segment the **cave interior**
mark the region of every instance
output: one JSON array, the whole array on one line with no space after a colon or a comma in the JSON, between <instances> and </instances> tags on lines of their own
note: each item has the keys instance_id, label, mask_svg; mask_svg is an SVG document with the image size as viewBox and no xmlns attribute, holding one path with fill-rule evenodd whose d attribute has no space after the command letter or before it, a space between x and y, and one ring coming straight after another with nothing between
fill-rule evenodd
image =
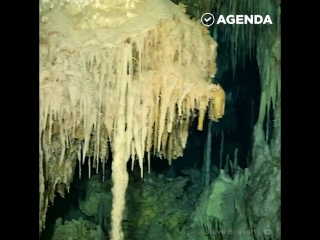
<instances>
[{"instance_id":1,"label":"cave interior","mask_svg":"<svg viewBox=\"0 0 320 240\"><path fill-rule=\"evenodd\" d=\"M224 231L228 230L221 225L232 226L237 236L242 231L253 231L253 226L236 225L237 219L236 212L241 212L241 203L236 203L234 213L224 205L221 209L209 201L219 203L224 201L229 203L239 198L234 195L243 197L245 206L249 193L254 192L248 187L254 176L253 172L245 181L243 189L238 182L229 188L230 182L235 182L244 176L256 166L256 154L257 125L261 129L264 144L272 146L274 140L276 115L275 110L279 96L270 100L271 104L261 104L264 73L262 66L260 49L271 47L262 41L255 40L248 44L248 37L236 37L229 27L213 25L208 28L210 37L217 42L217 71L212 82L221 86L225 93L225 107L223 117L217 121L212 121L206 112L202 131L198 130L198 114L189 122L188 138L182 155L171 162L156 153L151 155L150 173L148 171L148 161L143 162L143 178L141 178L139 162L131 158L126 162L129 178L126 193L126 207L122 224L125 239L195 239L180 232L187 232L186 226L196 228L191 219L198 223L198 239L231 239ZM109 158L106 162L95 163L92 156L76 162L69 190L65 194L55 191L54 202L49 201L45 219L45 227L40 236L40 240L103 239L117 239L109 236L112 226L111 208L112 200L112 174L113 154L111 146L108 150ZM255 226L263 233L254 232L242 239L262 239L257 236L262 233L263 239L280 239L278 223L269 219L265 224ZM186 7L186 12L193 19L199 19L199 13L204 11L200 5L193 4ZM100 238L83 234L78 228L83 228L100 231ZM220 8L223 14L224 8L217 4L209 9L214 15ZM204 183L206 168L211 170L209 185ZM209 220L196 220L200 210ZM240 28L249 28L241 25L237 31L249 32ZM249 216L248 211L244 210L243 216ZM282 3L274 3L279 9ZM223 193L222 187L229 189ZM161 231L166 231L166 236L162 235ZM143 159L148 159L147 152ZM225 196L232 195L231 200ZM178 7L180 3L173 1ZM239 236L232 239L240 239Z\"/></svg>"}]
</instances>

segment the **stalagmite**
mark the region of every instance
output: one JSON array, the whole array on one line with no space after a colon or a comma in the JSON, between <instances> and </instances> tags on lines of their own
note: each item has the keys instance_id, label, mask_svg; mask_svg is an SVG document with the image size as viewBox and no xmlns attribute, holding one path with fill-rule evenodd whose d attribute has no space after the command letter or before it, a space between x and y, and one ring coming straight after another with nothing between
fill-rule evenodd
<instances>
[{"instance_id":1,"label":"stalagmite","mask_svg":"<svg viewBox=\"0 0 320 240\"><path fill-rule=\"evenodd\" d=\"M120 0L116 1L100 0L87 1L65 0L57 1L41 0L40 8L40 154L39 167L43 163L44 172L40 172L40 219L43 227L48 200L53 202L57 186L61 184L68 190L72 180L77 160L83 165L88 158L90 175L93 167L97 168L102 161L102 168L108 159L108 148L112 153L112 173L113 187L112 226L110 237L114 240L123 239L121 224L123 212L125 208L125 193L128 183L127 162L130 158L138 160L142 177L144 152L148 152L148 162L150 153L167 158L169 162L182 155L187 140L189 123L197 111L200 115L198 129L202 130L205 113L209 107L209 118L213 121L217 121L224 115L225 93L221 86L210 83L216 72L215 60L217 44L209 35L208 30L200 25L199 21L190 20L177 6L168 0L128 1ZM43 191L44 184L49 191Z\"/></svg>"}]
</instances>

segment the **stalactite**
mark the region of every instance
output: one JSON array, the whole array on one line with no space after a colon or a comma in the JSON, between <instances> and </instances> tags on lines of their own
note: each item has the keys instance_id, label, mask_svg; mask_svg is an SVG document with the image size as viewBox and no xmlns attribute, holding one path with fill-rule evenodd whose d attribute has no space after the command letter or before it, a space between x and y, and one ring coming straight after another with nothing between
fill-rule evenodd
<instances>
[{"instance_id":1,"label":"stalactite","mask_svg":"<svg viewBox=\"0 0 320 240\"><path fill-rule=\"evenodd\" d=\"M43 154L41 143L41 141L39 141L40 156L39 163L39 205L39 230L40 234L45 225L45 216L47 207L46 203L45 192L45 181L43 167L43 163L44 159Z\"/></svg>"},{"instance_id":2,"label":"stalactite","mask_svg":"<svg viewBox=\"0 0 320 240\"><path fill-rule=\"evenodd\" d=\"M190 20L169 1L160 2L151 0L148 4L142 6L147 14L119 26L102 31L91 22L93 27L89 30L84 20L80 18L75 27L68 14L55 8L43 15L47 22L42 28L45 37L40 44L40 124L41 149L45 154L43 160L46 164L45 176L51 202L58 185L61 195L64 188L68 190L73 176L77 159L79 163L79 174L81 178L81 166L88 158L89 176L94 167L97 172L100 160L104 171L104 165L108 158L109 148L112 153L113 202L111 239L122 239L121 222L128 177L125 165L131 156L133 169L134 159L138 160L142 178L144 152L148 152L148 171L150 171L150 153L167 158L169 163L182 155L187 141L189 124L195 116L195 112L200 112L199 129L202 129L205 114L209 105L209 118L213 121L218 121L224 114L225 94L221 86L209 83L216 72L216 42L210 38L208 31L197 22ZM90 39L87 31L95 37ZM157 11L162 17L152 14Z\"/></svg>"}]
</instances>

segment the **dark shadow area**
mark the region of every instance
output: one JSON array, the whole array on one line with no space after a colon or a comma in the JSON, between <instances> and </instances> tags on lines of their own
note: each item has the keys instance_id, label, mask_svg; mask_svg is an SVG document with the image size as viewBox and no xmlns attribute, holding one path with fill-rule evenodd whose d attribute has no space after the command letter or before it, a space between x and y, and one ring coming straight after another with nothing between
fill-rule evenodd
<instances>
[{"instance_id":1,"label":"dark shadow area","mask_svg":"<svg viewBox=\"0 0 320 240\"><path fill-rule=\"evenodd\" d=\"M51 239L53 234L54 230L55 223L58 218L63 218L69 213L72 208L78 208L78 202L79 192L74 186L74 184L71 184L70 191L70 193L66 193L64 198L62 198L57 192L55 199L54 204L49 204L47 211L46 220L46 227L44 231L43 231L41 235L40 240L47 240Z\"/></svg>"},{"instance_id":2,"label":"dark shadow area","mask_svg":"<svg viewBox=\"0 0 320 240\"><path fill-rule=\"evenodd\" d=\"M186 146L184 150L183 157L178 157L177 159L173 160L170 166L167 159L161 159L157 157L152 157L151 166L152 170L158 175L161 174L167 177L171 178L175 178L181 176L186 176L181 171L182 169L193 168L197 169L201 169L203 163L203 159L204 149L208 127L208 116L206 115L204 123L204 127L203 131L197 130L198 123L198 119L196 117L189 128L189 134Z\"/></svg>"},{"instance_id":3,"label":"dark shadow area","mask_svg":"<svg viewBox=\"0 0 320 240\"><path fill-rule=\"evenodd\" d=\"M77 161L77 165L75 171L73 181L70 186L70 191L65 193L65 198L62 198L59 193L56 192L55 197L54 203L49 203L46 216L46 226L41 235L39 240L48 240L52 239L54 231L55 224L58 218L62 218L63 221L69 221L72 219L76 219L79 217L83 217L79 209L79 200L84 200L86 193L86 184L88 180L88 165L86 164L82 165L81 170L81 179L79 179L79 161Z\"/></svg>"},{"instance_id":4,"label":"dark shadow area","mask_svg":"<svg viewBox=\"0 0 320 240\"><path fill-rule=\"evenodd\" d=\"M46 227L43 231L40 237L40 240L51 240L53 236L57 219L61 218L63 223L66 221L78 220L80 217L97 225L98 221L97 217L88 217L79 209L80 202L85 201L88 189L89 173L88 158L86 158L84 164L81 163L81 168L79 168L79 161L77 161L75 172L70 188L70 192L65 194L65 198L62 198L57 192L55 199L54 204L49 204L46 217ZM137 160L136 162L135 160L134 169L135 170L131 171L131 158L128 162L127 167L129 175L129 183L128 188L133 188L141 192L141 185L143 181L140 176L140 168ZM96 168L91 168L91 178L98 176L99 181L109 181L111 177L112 156L105 165L104 174L103 173L102 162L99 163L98 171L97 173ZM131 196L128 190L125 198L131 199L130 205L127 206L130 213L135 215L138 220L141 213L139 202L131 201L135 198ZM103 213L102 227L105 234L108 234L110 227L110 220L108 212ZM134 229L129 229L133 234ZM79 178L80 174L81 169L81 179ZM105 191L109 193L110 189ZM146 170L148 166L144 166ZM108 156L111 156L110 152Z\"/></svg>"},{"instance_id":5,"label":"dark shadow area","mask_svg":"<svg viewBox=\"0 0 320 240\"><path fill-rule=\"evenodd\" d=\"M226 106L226 114L220 122L213 124L215 130L213 135L212 144L212 163L219 168L224 168L226 161L228 155L230 160L234 160L235 149L238 149L238 165L242 168L247 167L251 160L251 153L253 130L255 124L258 118L259 113L261 89L260 84L260 78L258 65L256 59L247 57L245 67L238 66L235 73L230 69L222 75L221 84L227 95ZM222 164L220 161L221 148L223 148L222 159Z\"/></svg>"}]
</instances>

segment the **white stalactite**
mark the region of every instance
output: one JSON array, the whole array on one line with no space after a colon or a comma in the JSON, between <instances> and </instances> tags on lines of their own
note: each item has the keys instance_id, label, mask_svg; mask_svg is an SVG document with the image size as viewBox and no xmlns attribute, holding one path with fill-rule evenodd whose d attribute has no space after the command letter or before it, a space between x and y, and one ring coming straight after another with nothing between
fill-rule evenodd
<instances>
[{"instance_id":1,"label":"white stalactite","mask_svg":"<svg viewBox=\"0 0 320 240\"><path fill-rule=\"evenodd\" d=\"M189 19L176 5L168 0L159 1L151 0L147 2L135 0L122 1L94 0L65 1L41 0L40 46L40 137L43 154L46 168L44 182L48 188L48 196L42 196L47 200L53 202L57 186L65 186L68 191L78 158L80 165L79 173L81 177L81 166L88 158L89 174L102 163L102 168L108 159L109 147L113 155L112 171L113 187L113 201L111 239L115 240L123 238L121 226L122 214L125 207L125 192L128 182L126 164L129 158L138 160L142 178L144 154L152 152L171 161L181 157L188 137L188 130L191 118L196 108L200 113L198 128L202 130L205 113L208 109L210 121L218 121L224 114L225 94L221 86L210 83L216 72L215 60L217 44L209 35L208 30L199 23ZM47 208L46 200L42 208ZM65 194L60 187L58 192ZM46 211L42 211L42 220Z\"/></svg>"}]
</instances>

